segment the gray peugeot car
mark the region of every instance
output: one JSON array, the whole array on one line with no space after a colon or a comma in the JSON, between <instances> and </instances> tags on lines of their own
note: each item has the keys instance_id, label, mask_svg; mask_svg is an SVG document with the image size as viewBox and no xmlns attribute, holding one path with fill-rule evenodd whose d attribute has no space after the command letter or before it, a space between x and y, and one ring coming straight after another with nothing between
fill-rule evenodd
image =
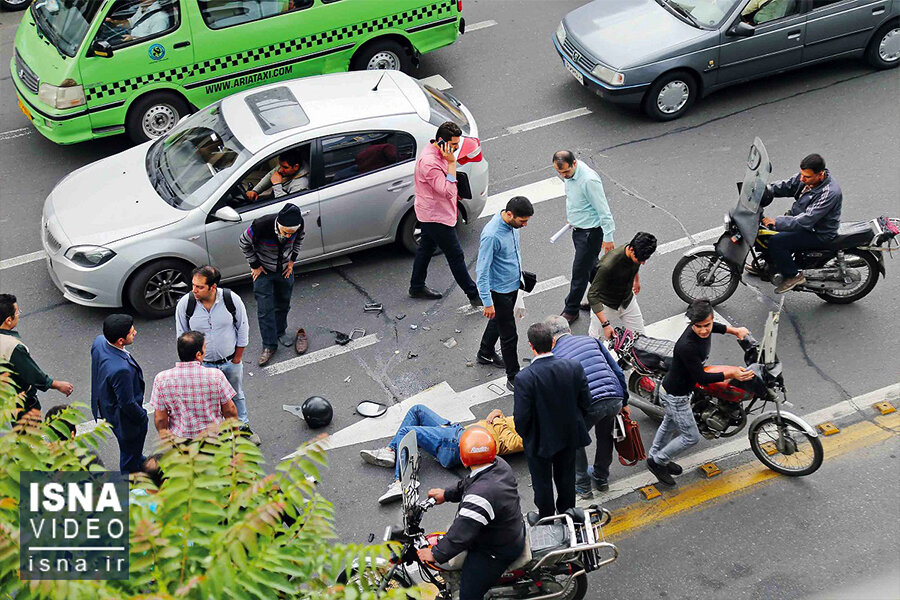
<instances>
[{"instance_id":1,"label":"gray peugeot car","mask_svg":"<svg viewBox=\"0 0 900 600\"><path fill-rule=\"evenodd\" d=\"M896 68L900 62L900 0L596 0L567 14L552 39L565 67L579 83L611 102L640 105L649 117L659 120L673 120L686 113L695 100L725 86L840 57L863 57L876 69Z\"/></svg>"}]
</instances>

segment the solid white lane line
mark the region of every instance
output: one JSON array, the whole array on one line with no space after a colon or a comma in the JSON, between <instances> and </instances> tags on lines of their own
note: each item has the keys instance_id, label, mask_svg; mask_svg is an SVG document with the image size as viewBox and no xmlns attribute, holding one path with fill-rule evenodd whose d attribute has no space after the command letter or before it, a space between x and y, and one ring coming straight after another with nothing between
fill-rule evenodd
<instances>
[{"instance_id":1,"label":"solid white lane line","mask_svg":"<svg viewBox=\"0 0 900 600\"><path fill-rule=\"evenodd\" d=\"M515 196L525 196L534 204L564 196L565 190L563 181L558 177L553 177L536 182L489 196L482 212L478 218L492 216L504 208L509 200Z\"/></svg>"},{"instance_id":2,"label":"solid white lane line","mask_svg":"<svg viewBox=\"0 0 900 600\"><path fill-rule=\"evenodd\" d=\"M292 370L328 359L359 349L372 345L378 342L378 338L377 334L372 334L353 340L345 345L334 345L324 349L300 356L262 368L264 373L271 376L281 374Z\"/></svg>"},{"instance_id":3,"label":"solid white lane line","mask_svg":"<svg viewBox=\"0 0 900 600\"><path fill-rule=\"evenodd\" d=\"M465 29L466 33L483 29L491 27L497 25L497 22L494 20L488 20L480 22L469 25L467 25Z\"/></svg>"},{"instance_id":4,"label":"solid white lane line","mask_svg":"<svg viewBox=\"0 0 900 600\"><path fill-rule=\"evenodd\" d=\"M0 261L0 270L4 270L9 268L36 261L43 260L46 256L44 250L18 256Z\"/></svg>"},{"instance_id":5,"label":"solid white lane line","mask_svg":"<svg viewBox=\"0 0 900 600\"><path fill-rule=\"evenodd\" d=\"M444 78L441 75L437 74L419 80L422 84L426 84L436 89L440 90L444 90L451 89L452 85Z\"/></svg>"},{"instance_id":6,"label":"solid white lane line","mask_svg":"<svg viewBox=\"0 0 900 600\"><path fill-rule=\"evenodd\" d=\"M538 282L530 293L522 293L525 298L553 289L564 286L569 284L569 280L564 276L558 276L547 280ZM456 312L468 315L482 312L482 307L474 307L470 304L467 304L458 308Z\"/></svg>"},{"instance_id":7,"label":"solid white lane line","mask_svg":"<svg viewBox=\"0 0 900 600\"><path fill-rule=\"evenodd\" d=\"M506 128L501 135L483 139L482 142L492 141L504 137L559 123L572 119L591 114L591 110L585 107L581 107L573 110L513 126Z\"/></svg>"},{"instance_id":8,"label":"solid white lane line","mask_svg":"<svg viewBox=\"0 0 900 600\"><path fill-rule=\"evenodd\" d=\"M657 246L657 254L666 254L692 245L691 238L685 237ZM718 237L724 230L724 226L719 226L692 235L694 242L697 243L710 240Z\"/></svg>"}]
</instances>

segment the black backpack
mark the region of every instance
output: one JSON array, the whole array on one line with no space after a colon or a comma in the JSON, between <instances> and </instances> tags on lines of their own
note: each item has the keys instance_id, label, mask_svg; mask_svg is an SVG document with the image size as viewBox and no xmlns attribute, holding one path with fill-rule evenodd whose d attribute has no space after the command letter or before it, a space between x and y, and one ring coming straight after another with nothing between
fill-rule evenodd
<instances>
[{"instance_id":1,"label":"black backpack","mask_svg":"<svg viewBox=\"0 0 900 600\"><path fill-rule=\"evenodd\" d=\"M222 295L224 303L228 311L232 316L234 326L237 324L236 307L233 296L233 292L229 289L225 288L220 288L223 294ZM197 305L197 301L193 294L189 292L189 297L186 309L186 318L189 327L190 320L195 311Z\"/></svg>"}]
</instances>

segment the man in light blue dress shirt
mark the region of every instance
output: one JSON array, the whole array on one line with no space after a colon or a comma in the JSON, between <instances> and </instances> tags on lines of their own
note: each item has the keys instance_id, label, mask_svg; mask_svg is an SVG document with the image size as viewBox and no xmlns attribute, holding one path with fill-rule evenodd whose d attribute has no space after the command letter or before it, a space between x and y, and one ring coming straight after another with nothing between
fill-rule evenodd
<instances>
[{"instance_id":1,"label":"man in light blue dress shirt","mask_svg":"<svg viewBox=\"0 0 900 600\"><path fill-rule=\"evenodd\" d=\"M494 216L482 231L476 270L476 281L480 298L484 305L483 312L488 321L476 359L480 364L491 364L506 370L508 389L513 390L515 376L520 371L517 353L518 340L514 312L515 304L521 281L521 251L519 241L519 229L525 227L534 212L532 204L526 197L516 196L509 200L505 209ZM502 358L496 354L496 345L500 339Z\"/></svg>"},{"instance_id":2,"label":"man in light blue dress shirt","mask_svg":"<svg viewBox=\"0 0 900 600\"><path fill-rule=\"evenodd\" d=\"M566 194L567 221L573 227L572 236L575 249L569 292L562 315L570 324L578 319L581 302L588 285L599 262L600 251L608 252L615 247L613 240L615 225L600 177L595 171L582 162L575 159L574 155L570 150L557 151L553 156L554 167L564 182Z\"/></svg>"}]
</instances>

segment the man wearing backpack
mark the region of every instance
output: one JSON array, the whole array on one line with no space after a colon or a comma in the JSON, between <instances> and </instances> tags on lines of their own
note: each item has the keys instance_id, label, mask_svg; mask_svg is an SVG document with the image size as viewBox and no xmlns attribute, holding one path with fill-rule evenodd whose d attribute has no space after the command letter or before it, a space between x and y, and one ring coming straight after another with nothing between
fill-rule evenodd
<instances>
[{"instance_id":1,"label":"man wearing backpack","mask_svg":"<svg viewBox=\"0 0 900 600\"><path fill-rule=\"evenodd\" d=\"M175 314L177 338L189 331L197 331L204 334L206 342L206 353L202 362L203 366L220 370L237 393L234 399L238 417L243 423L243 429L250 433L250 438L256 445L260 443L259 437L250 430L246 402L242 385L243 375L243 354L249 338L249 325L245 307L240 297L229 289L218 287L222 275L218 269L209 265L196 268L192 273L192 292L184 295L178 303Z\"/></svg>"}]
</instances>

